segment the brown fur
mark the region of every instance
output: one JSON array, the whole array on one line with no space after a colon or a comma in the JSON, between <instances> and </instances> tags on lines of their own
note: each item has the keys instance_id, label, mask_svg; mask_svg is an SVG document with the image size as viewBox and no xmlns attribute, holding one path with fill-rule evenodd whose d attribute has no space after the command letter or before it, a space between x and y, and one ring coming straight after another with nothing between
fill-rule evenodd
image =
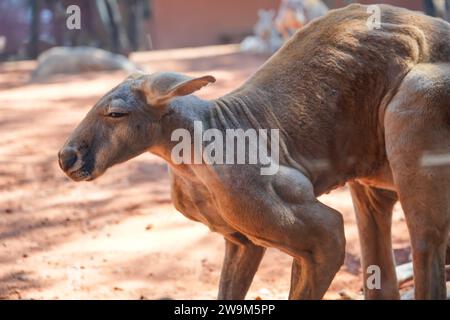
<instances>
[{"instance_id":1,"label":"brown fur","mask_svg":"<svg viewBox=\"0 0 450 320\"><path fill-rule=\"evenodd\" d=\"M278 248L293 257L290 298L318 299L322 297L343 261L345 245L342 217L338 212L319 202L316 197L350 181L361 240L363 271L372 264L381 267L381 289L365 289L366 298L399 299L392 254L390 230L392 208L398 197L404 210L412 241L416 299L445 298L445 252L450 223L450 164L438 166L422 163L424 154L450 154L450 27L448 23L407 10L381 5L381 29L369 30L366 24L369 14L365 6L353 5L346 8L333 11L299 31L240 88L214 101L203 101L189 94L214 79L210 76L194 79L169 72L128 79L101 99L88 114L60 152L60 162L63 169L75 180L92 180L116 163L125 161L147 150L160 156L169 163L174 205L187 217L205 224L226 237L226 251L219 289L219 299L243 299L267 247ZM194 120L201 121L205 128L216 128L223 131L228 128L277 128L281 130L280 170L273 176L260 176L258 165L175 165L169 155L175 143L170 140L173 130L179 128L191 129ZM110 116L111 100L118 111L128 115L117 119ZM71 166L75 157L80 161Z\"/></svg>"}]
</instances>

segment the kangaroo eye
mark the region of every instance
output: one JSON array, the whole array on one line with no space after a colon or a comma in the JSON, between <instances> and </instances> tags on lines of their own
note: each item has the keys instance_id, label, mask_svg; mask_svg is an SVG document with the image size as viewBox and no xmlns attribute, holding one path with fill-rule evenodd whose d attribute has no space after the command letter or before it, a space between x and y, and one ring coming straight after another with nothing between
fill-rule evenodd
<instances>
[{"instance_id":1,"label":"kangaroo eye","mask_svg":"<svg viewBox=\"0 0 450 320\"><path fill-rule=\"evenodd\" d=\"M129 114L125 113L116 112L112 112L108 114L108 117L114 118L118 118L127 116Z\"/></svg>"}]
</instances>

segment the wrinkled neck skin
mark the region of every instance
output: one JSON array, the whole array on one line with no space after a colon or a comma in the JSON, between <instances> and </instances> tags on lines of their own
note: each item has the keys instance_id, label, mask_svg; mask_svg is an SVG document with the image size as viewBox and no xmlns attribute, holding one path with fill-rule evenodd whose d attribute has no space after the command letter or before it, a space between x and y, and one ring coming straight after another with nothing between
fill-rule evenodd
<instances>
[{"instance_id":1,"label":"wrinkled neck skin","mask_svg":"<svg viewBox=\"0 0 450 320\"><path fill-rule=\"evenodd\" d=\"M292 115L290 119L286 112L286 106L297 107L305 104L298 98L293 106L291 97L285 96L273 97L270 92L265 91L251 84L247 85L215 100L207 101L199 99L193 96L178 98L170 103L168 112L161 119L161 130L158 141L148 150L166 160L173 171L184 176L194 176L193 168L199 165L179 164L174 164L171 158L172 149L180 142L171 140L171 136L174 130L182 128L190 132L192 138L194 134L193 125L195 121L201 121L203 130L212 129L219 129L225 138L227 129L255 129L257 133L259 129L279 129L279 165L286 166L297 169L311 181L317 195L327 192L345 182L349 176L338 175L332 167L326 165L332 163L326 146L331 137L323 135L321 140L311 142L307 127L302 129L302 124L312 120ZM307 114L303 117L313 117L316 115ZM202 142L204 146L210 142ZM209 164L200 164L205 167ZM270 146L268 148L270 156Z\"/></svg>"}]
</instances>

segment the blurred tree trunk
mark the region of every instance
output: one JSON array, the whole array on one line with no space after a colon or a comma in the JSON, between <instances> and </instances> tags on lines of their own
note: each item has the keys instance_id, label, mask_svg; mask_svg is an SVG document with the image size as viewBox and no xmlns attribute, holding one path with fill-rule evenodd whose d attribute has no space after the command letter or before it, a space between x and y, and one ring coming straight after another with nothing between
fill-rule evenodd
<instances>
[{"instance_id":1,"label":"blurred tree trunk","mask_svg":"<svg viewBox=\"0 0 450 320\"><path fill-rule=\"evenodd\" d=\"M31 12L30 34L28 50L29 57L34 59L38 57L39 51L40 16L40 6L39 1L35 0L30 0L29 5Z\"/></svg>"},{"instance_id":2,"label":"blurred tree trunk","mask_svg":"<svg viewBox=\"0 0 450 320\"><path fill-rule=\"evenodd\" d=\"M140 29L142 21L141 16L142 18L142 10L141 6L142 2L139 0L132 0L127 2L128 6L127 12L128 28L128 35L130 40L130 44L133 51L139 50Z\"/></svg>"},{"instance_id":3,"label":"blurred tree trunk","mask_svg":"<svg viewBox=\"0 0 450 320\"><path fill-rule=\"evenodd\" d=\"M114 18L115 13L112 8L111 3L115 1L111 1L105 0L105 6L107 11L108 19L108 24L109 26L111 51L118 53L121 51L118 27Z\"/></svg>"},{"instance_id":4,"label":"blurred tree trunk","mask_svg":"<svg viewBox=\"0 0 450 320\"><path fill-rule=\"evenodd\" d=\"M445 3L445 11L446 19L449 23L450 21L450 0L446 0Z\"/></svg>"},{"instance_id":5,"label":"blurred tree trunk","mask_svg":"<svg viewBox=\"0 0 450 320\"><path fill-rule=\"evenodd\" d=\"M434 17L436 16L436 11L433 0L425 0L423 1L424 5L424 10L427 15Z\"/></svg>"},{"instance_id":6,"label":"blurred tree trunk","mask_svg":"<svg viewBox=\"0 0 450 320\"><path fill-rule=\"evenodd\" d=\"M123 20L126 27L127 34L129 41L130 45L130 49L134 51L141 49L144 45L146 39L143 33L143 21L149 13L148 7L146 6L150 0L123 0L119 1L120 7L122 14Z\"/></svg>"},{"instance_id":7,"label":"blurred tree trunk","mask_svg":"<svg viewBox=\"0 0 450 320\"><path fill-rule=\"evenodd\" d=\"M107 31L109 35L109 47L110 51L127 55L130 51L128 38L127 36L126 29L123 22L120 10L118 5L117 0L97 0L96 2L98 10L104 26Z\"/></svg>"},{"instance_id":8,"label":"blurred tree trunk","mask_svg":"<svg viewBox=\"0 0 450 320\"><path fill-rule=\"evenodd\" d=\"M65 26L65 9L61 2L57 1L52 1L50 2L51 8L51 10L53 14L53 26L52 26L54 37L55 35L55 42L57 46L60 46L65 44L65 39L64 35L66 28L61 27L61 26Z\"/></svg>"}]
</instances>

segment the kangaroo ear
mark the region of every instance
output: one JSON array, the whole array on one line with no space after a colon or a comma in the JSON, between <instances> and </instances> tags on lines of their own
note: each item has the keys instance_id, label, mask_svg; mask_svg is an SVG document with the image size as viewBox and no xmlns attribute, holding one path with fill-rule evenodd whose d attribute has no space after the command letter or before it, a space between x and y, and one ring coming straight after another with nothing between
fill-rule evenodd
<instances>
[{"instance_id":1,"label":"kangaroo ear","mask_svg":"<svg viewBox=\"0 0 450 320\"><path fill-rule=\"evenodd\" d=\"M213 83L217 80L213 77L214 76L208 75L200 77L188 79L176 85L172 89L169 93L173 96L182 96L191 94L200 89L204 86L208 85L209 83Z\"/></svg>"},{"instance_id":2,"label":"kangaroo ear","mask_svg":"<svg viewBox=\"0 0 450 320\"><path fill-rule=\"evenodd\" d=\"M188 95L193 93L210 83L216 82L213 76L208 75L196 78L193 78L182 74L165 72L163 73L157 73L149 75L142 75L132 80L132 90L139 91L144 94L149 105L156 106L162 105L174 97Z\"/></svg>"}]
</instances>

